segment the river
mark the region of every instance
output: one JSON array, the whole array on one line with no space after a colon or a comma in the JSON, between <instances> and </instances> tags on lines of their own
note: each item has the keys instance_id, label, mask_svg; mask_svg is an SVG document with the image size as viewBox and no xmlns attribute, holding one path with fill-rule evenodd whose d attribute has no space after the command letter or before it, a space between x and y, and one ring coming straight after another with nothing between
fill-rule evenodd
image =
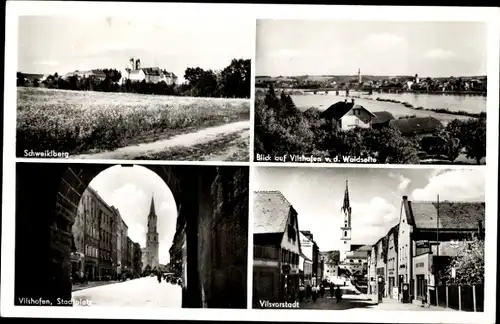
<instances>
[{"instance_id":1,"label":"river","mask_svg":"<svg viewBox=\"0 0 500 324\"><path fill-rule=\"evenodd\" d=\"M390 99L408 103L416 107L422 107L428 109L447 109L451 111L464 111L473 113L486 112L486 96L460 95L422 94L403 93L399 94L389 93L375 93L371 95L351 91L349 95L361 98L355 98L355 102L365 107L372 112L381 111L388 111L396 118L407 116L414 116L424 117L431 116L437 118L445 124L454 119L468 119L468 116L463 116L439 113L425 110L417 110L406 107L401 103L384 102L374 100L378 97L382 99ZM342 101L346 99L345 92L340 92L338 96L333 92L316 94L315 93L293 94L291 96L295 104L299 109L304 110L313 107L323 110L327 108L338 101Z\"/></svg>"}]
</instances>

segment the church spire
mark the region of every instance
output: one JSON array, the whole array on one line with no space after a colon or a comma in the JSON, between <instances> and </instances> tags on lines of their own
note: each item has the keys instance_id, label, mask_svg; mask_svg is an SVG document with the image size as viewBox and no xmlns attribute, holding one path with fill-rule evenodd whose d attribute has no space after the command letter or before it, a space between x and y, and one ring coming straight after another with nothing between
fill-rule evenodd
<instances>
[{"instance_id":1,"label":"church spire","mask_svg":"<svg viewBox=\"0 0 500 324\"><path fill-rule=\"evenodd\" d=\"M341 211L344 212L348 212L351 210L349 197L348 186L348 180L346 180L346 187L344 197L343 206L341 207Z\"/></svg>"},{"instance_id":2,"label":"church spire","mask_svg":"<svg viewBox=\"0 0 500 324\"><path fill-rule=\"evenodd\" d=\"M154 197L152 194L152 196L150 208L150 213L148 214L152 215L155 215Z\"/></svg>"}]
</instances>

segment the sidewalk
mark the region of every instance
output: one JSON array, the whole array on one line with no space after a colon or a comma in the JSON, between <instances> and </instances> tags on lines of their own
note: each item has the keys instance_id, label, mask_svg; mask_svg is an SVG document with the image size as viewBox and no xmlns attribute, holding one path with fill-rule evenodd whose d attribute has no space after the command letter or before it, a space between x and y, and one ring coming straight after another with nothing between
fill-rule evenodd
<instances>
[{"instance_id":1,"label":"sidewalk","mask_svg":"<svg viewBox=\"0 0 500 324\"><path fill-rule=\"evenodd\" d=\"M100 286L113 284L123 282L121 281L114 280L111 280L107 281L90 281L86 284L74 284L72 287L72 292L73 292L85 289L96 287Z\"/></svg>"},{"instance_id":2,"label":"sidewalk","mask_svg":"<svg viewBox=\"0 0 500 324\"><path fill-rule=\"evenodd\" d=\"M408 311L457 311L449 308L445 308L437 306L422 306L419 302L407 303L403 303L398 300L390 298L383 298L382 303L377 303L374 301L371 309L376 310L385 310Z\"/></svg>"}]
</instances>

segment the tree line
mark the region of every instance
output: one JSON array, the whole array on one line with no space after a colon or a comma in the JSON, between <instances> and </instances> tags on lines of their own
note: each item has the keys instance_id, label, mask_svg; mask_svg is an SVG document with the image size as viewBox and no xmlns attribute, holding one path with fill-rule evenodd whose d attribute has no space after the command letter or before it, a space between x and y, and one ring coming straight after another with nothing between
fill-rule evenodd
<instances>
[{"instance_id":1,"label":"tree line","mask_svg":"<svg viewBox=\"0 0 500 324\"><path fill-rule=\"evenodd\" d=\"M42 86L53 89L112 92L125 92L145 94L208 97L243 98L250 98L251 63L249 59L233 59L230 64L221 71L205 70L199 67L188 67L185 71L184 78L187 82L180 84L174 83L168 84L164 81L156 83L141 81L133 81L127 78L124 82L120 82L122 75L117 69L106 69L100 70L106 77L102 80L92 75L85 77L74 75L65 78L61 77L57 72L49 76L43 80L33 79L30 85L35 87ZM26 77L22 72L17 72L17 86L27 86L28 84Z\"/></svg>"},{"instance_id":2,"label":"tree line","mask_svg":"<svg viewBox=\"0 0 500 324\"><path fill-rule=\"evenodd\" d=\"M279 156L285 154L311 154L318 157L353 156L364 158L371 157L376 158L378 163L419 164L422 155L452 162L463 152L479 164L481 159L486 155L486 117L474 118L464 121L456 119L450 122L447 126L437 130L433 133L422 137L412 136L403 136L399 130L391 126L384 127L380 129L368 128L356 128L344 131L337 122L320 119L320 110L311 108L303 112L296 107L291 97L283 92L278 96L271 84L265 97L257 96L255 101L255 153L267 154Z\"/></svg>"}]
</instances>

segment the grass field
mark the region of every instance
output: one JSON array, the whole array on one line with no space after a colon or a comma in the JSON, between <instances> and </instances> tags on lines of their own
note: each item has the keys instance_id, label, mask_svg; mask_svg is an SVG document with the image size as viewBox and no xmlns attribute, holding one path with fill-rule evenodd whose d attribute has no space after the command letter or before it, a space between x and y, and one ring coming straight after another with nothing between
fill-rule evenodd
<instances>
[{"instance_id":1,"label":"grass field","mask_svg":"<svg viewBox=\"0 0 500 324\"><path fill-rule=\"evenodd\" d=\"M133 144L158 140L181 134L193 132L200 129L250 119L250 101L243 99L206 98L160 96L123 93L109 93L85 91L72 91L38 88L18 88L17 113L17 155L22 157L24 150L42 151L51 150L73 154L85 153L90 150L109 150Z\"/></svg>"}]
</instances>

